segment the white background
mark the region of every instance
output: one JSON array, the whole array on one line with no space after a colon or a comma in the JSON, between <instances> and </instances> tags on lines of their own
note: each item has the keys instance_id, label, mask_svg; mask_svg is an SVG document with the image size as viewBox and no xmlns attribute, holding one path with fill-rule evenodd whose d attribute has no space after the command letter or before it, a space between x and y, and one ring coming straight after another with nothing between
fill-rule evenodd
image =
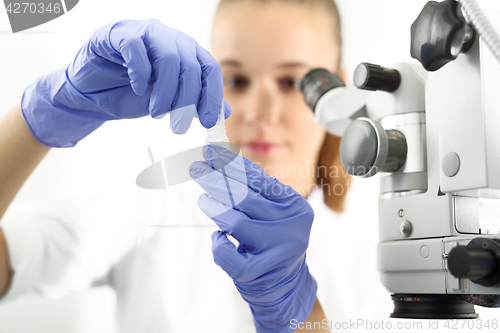
<instances>
[{"instance_id":1,"label":"white background","mask_svg":"<svg viewBox=\"0 0 500 333\"><path fill-rule=\"evenodd\" d=\"M205 48L210 49L210 31L217 0L82 0L74 9L58 19L25 32L15 34L11 33L6 12L0 7L0 115L19 102L24 88L38 76L62 67L71 61L80 47L97 27L110 22L125 19L143 19L153 17L192 36ZM78 194L134 187L137 174L150 164L146 147L152 147L156 160L202 143L204 133L196 119L192 130L185 136L176 136L170 133L168 121L167 116L162 120L143 119L108 123L73 149L53 149L24 187L16 200L16 205L39 197ZM426 0L337 0L341 12L344 44L344 67L349 79L357 64L363 61L382 64L404 61L414 62L409 55L410 35L410 26L425 4ZM88 292L50 301L31 296L0 306L0 332L112 332L116 329L113 321L114 293L108 288L99 288Z\"/></svg>"}]
</instances>

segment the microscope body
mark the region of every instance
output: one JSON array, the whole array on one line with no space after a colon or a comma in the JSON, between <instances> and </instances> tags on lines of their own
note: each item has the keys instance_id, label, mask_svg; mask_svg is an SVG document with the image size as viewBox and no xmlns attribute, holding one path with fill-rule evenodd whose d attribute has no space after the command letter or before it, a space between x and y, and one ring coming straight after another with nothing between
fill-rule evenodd
<instances>
[{"instance_id":1,"label":"microscope body","mask_svg":"<svg viewBox=\"0 0 500 333\"><path fill-rule=\"evenodd\" d=\"M393 317L416 318L475 318L473 309L449 313L438 313L435 309L423 315L408 313L403 307L415 302L412 312L420 307L416 304L430 294L443 295L460 295L462 299L473 304L492 307L500 306L500 97L498 92L500 73L500 63L477 34L470 42L467 50L438 70L430 71L425 78L424 97L421 89L405 90L404 83L411 73L402 69L402 64L395 66L401 74L401 86L394 92L375 91L367 104L368 117L379 121L384 130L398 130L404 135L408 147L406 161L396 172L380 174L379 224L378 267L383 285L393 294L395 305ZM461 246L469 249L474 244L475 258L466 254L457 259L456 250L452 264L450 254L454 248ZM423 78L423 74L416 74L419 70L414 68L413 76ZM417 99L425 103L425 109L420 108ZM434 297L429 297L428 302L441 302ZM457 277L456 269L467 271ZM407 99L414 102L412 107L406 106Z\"/></svg>"},{"instance_id":2,"label":"microscope body","mask_svg":"<svg viewBox=\"0 0 500 333\"><path fill-rule=\"evenodd\" d=\"M463 17L460 5L454 0L428 2L412 26L412 56L420 61L423 66L406 63L393 64L390 69L367 63L360 64L353 75L358 92L352 86L346 87L332 74L320 69L310 72L300 84L307 102L314 111L317 121L325 126L329 134L342 136L340 155L344 167L350 174L363 177L380 176L378 268L382 284L391 292L395 307L391 317L408 318L477 318L473 304L490 307L500 307L500 90L500 58L495 56L482 38ZM498 5L490 14L496 19L496 31L500 31L500 9Z\"/></svg>"},{"instance_id":3,"label":"microscope body","mask_svg":"<svg viewBox=\"0 0 500 333\"><path fill-rule=\"evenodd\" d=\"M393 114L377 118L384 129L397 129L405 135L408 145L408 155L405 164L395 173L380 174L381 194L379 204L379 227L378 266L384 286L393 293L417 294L437 293L442 294L500 294L500 286L485 286L474 283L467 278L456 278L448 271L447 256L452 248L458 245L466 245L476 237L500 239L500 99L497 91L500 66L485 45L481 45L481 39L477 38L469 51L438 71L427 74L425 85L425 112L411 112L399 113L396 107ZM370 105L374 101L368 101L368 116L372 115ZM391 94L384 92L375 92L374 94ZM390 96L395 99L399 96Z\"/></svg>"}]
</instances>

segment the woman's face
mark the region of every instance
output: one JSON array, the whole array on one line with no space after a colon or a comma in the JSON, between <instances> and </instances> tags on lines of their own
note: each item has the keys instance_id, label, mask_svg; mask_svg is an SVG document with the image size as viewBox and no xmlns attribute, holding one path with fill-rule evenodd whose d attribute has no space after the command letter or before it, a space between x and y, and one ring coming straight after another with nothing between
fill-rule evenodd
<instances>
[{"instance_id":1,"label":"woman's face","mask_svg":"<svg viewBox=\"0 0 500 333\"><path fill-rule=\"evenodd\" d=\"M225 98L232 107L232 115L226 121L227 135L230 141L239 145L244 156L261 167L270 175L291 186L303 195L307 195L308 189L303 187L303 181L315 182L312 166L316 165L325 133L324 128L315 123L312 112L305 102L297 83L313 68L322 67L337 73L339 69L333 67L337 60L336 47L332 35L332 27L326 15L318 10L299 5L278 3L264 4L243 2L227 5L220 10L215 22L213 33L213 55L221 63L225 85Z\"/></svg>"}]
</instances>

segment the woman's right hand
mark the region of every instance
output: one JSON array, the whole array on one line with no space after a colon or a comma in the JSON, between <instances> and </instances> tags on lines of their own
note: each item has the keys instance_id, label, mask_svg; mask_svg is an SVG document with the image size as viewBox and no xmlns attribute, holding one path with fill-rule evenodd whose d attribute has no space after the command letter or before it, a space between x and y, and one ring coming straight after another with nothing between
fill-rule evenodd
<instances>
[{"instance_id":1,"label":"woman's right hand","mask_svg":"<svg viewBox=\"0 0 500 333\"><path fill-rule=\"evenodd\" d=\"M37 140L48 146L57 147L71 147L95 130L108 120L138 118L149 114L154 118L160 118L171 111L171 129L178 134L186 133L194 117L199 117L201 124L208 129L215 125L223 98L223 81L220 66L208 52L197 44L195 40L180 31L173 29L154 19L140 21L128 20L106 25L98 29L83 46L72 63L60 70L39 78L26 89L21 106L24 117L32 133ZM230 113L230 106L225 102L226 118Z\"/></svg>"}]
</instances>

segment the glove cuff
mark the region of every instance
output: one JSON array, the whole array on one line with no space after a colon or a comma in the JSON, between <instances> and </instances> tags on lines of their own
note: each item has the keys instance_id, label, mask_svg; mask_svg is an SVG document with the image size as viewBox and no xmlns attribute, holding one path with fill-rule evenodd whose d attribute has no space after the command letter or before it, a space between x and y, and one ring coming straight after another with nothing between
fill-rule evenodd
<instances>
[{"instance_id":1,"label":"glove cuff","mask_svg":"<svg viewBox=\"0 0 500 333\"><path fill-rule=\"evenodd\" d=\"M101 126L106 120L103 116L96 112L99 108L95 103L82 94L72 85L67 76L67 68L63 68L37 79L25 89L21 102L21 110L28 127L35 138L46 146L53 147L73 147L79 141Z\"/></svg>"},{"instance_id":2,"label":"glove cuff","mask_svg":"<svg viewBox=\"0 0 500 333\"><path fill-rule=\"evenodd\" d=\"M317 283L309 271L304 259L304 261L297 275L296 275L285 284L289 286L279 286L280 289L292 286L281 296L282 290L271 290L268 296L274 296L278 297L278 301L265 303L261 302L252 302L248 296L243 291L239 285L237 287L243 297L249 304L253 315L257 333L268 333L272 332L287 333L295 331L291 327L291 321L296 319L296 322L304 322L309 316L315 303L317 290ZM256 300L262 297L257 296Z\"/></svg>"}]
</instances>

